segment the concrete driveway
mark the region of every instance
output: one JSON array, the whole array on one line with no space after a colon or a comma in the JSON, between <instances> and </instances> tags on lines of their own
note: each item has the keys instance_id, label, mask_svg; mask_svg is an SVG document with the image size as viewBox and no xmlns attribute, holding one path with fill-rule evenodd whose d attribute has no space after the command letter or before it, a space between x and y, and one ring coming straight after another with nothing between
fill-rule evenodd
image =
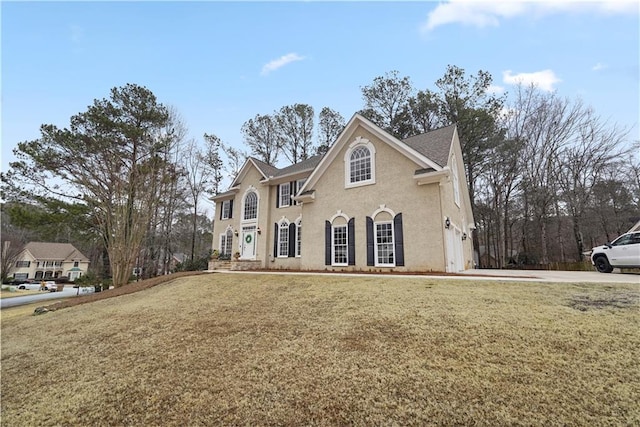
<instances>
[{"instance_id":1,"label":"concrete driveway","mask_svg":"<svg viewBox=\"0 0 640 427\"><path fill-rule=\"evenodd\" d=\"M240 274L283 275L331 275L349 277L360 277L364 275L370 277L386 277L409 278L426 277L434 279L483 280L518 281L522 282L531 281L577 283L624 283L640 285L640 273L621 273L619 269L615 269L613 273L606 274L593 271L558 271L536 270L509 270L487 269L472 269L453 275L424 274L424 276L407 274L387 274L336 272L327 273L323 272L316 272L258 271L246 271L212 270L207 272L212 273Z\"/></svg>"},{"instance_id":2,"label":"concrete driveway","mask_svg":"<svg viewBox=\"0 0 640 427\"><path fill-rule=\"evenodd\" d=\"M475 269L471 270L466 270L460 274L479 276L488 279L515 280L532 281L558 282L593 283L623 283L636 284L640 286L640 273L621 273L619 269L615 269L613 273L599 273L595 271L561 271L539 270L509 270L487 269Z\"/></svg>"}]
</instances>

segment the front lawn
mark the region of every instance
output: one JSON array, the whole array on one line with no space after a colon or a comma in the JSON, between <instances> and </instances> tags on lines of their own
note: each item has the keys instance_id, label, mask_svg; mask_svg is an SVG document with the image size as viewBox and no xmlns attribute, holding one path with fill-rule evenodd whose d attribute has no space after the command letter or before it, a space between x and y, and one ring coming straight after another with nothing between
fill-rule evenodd
<instances>
[{"instance_id":1,"label":"front lawn","mask_svg":"<svg viewBox=\"0 0 640 427\"><path fill-rule=\"evenodd\" d=\"M136 293L67 308L37 316L15 317L2 322L2 425L254 425L639 425L640 349L638 286L608 285L479 282L412 277L400 278L278 275L212 274L183 278Z\"/></svg>"}]
</instances>

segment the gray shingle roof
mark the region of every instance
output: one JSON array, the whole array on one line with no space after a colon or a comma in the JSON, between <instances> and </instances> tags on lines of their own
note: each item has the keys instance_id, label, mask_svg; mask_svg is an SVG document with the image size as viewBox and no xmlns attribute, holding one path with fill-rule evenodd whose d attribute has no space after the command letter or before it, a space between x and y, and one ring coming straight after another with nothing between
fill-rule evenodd
<instances>
[{"instance_id":1,"label":"gray shingle roof","mask_svg":"<svg viewBox=\"0 0 640 427\"><path fill-rule=\"evenodd\" d=\"M69 260L88 261L88 258L76 249L72 244L66 243L33 242L30 242L25 245L25 250L27 250L38 260Z\"/></svg>"},{"instance_id":2,"label":"gray shingle roof","mask_svg":"<svg viewBox=\"0 0 640 427\"><path fill-rule=\"evenodd\" d=\"M266 176L264 178L283 176L314 169L320 161L323 155L317 155L289 166L279 169L253 157L251 158Z\"/></svg>"},{"instance_id":3,"label":"gray shingle roof","mask_svg":"<svg viewBox=\"0 0 640 427\"><path fill-rule=\"evenodd\" d=\"M417 151L442 167L446 166L451 148L455 125L452 125L404 139L403 142L411 148Z\"/></svg>"},{"instance_id":4,"label":"gray shingle roof","mask_svg":"<svg viewBox=\"0 0 640 427\"><path fill-rule=\"evenodd\" d=\"M251 157L251 158L263 173L267 176L264 177L267 178L270 176L274 176L278 173L279 169L264 162L253 157Z\"/></svg>"},{"instance_id":5,"label":"gray shingle roof","mask_svg":"<svg viewBox=\"0 0 640 427\"><path fill-rule=\"evenodd\" d=\"M317 166L321 159L323 155L317 155L284 168L278 170L274 176L282 176L304 171L309 170L313 170Z\"/></svg>"},{"instance_id":6,"label":"gray shingle roof","mask_svg":"<svg viewBox=\"0 0 640 427\"><path fill-rule=\"evenodd\" d=\"M225 192L219 193L213 197L212 196L212 200L222 200L236 194L236 191L232 190L230 190Z\"/></svg>"}]
</instances>

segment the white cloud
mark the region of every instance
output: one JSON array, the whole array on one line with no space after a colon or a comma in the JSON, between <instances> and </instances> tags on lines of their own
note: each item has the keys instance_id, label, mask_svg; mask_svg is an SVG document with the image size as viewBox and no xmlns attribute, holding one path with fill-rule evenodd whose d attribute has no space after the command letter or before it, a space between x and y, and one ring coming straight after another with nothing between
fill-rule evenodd
<instances>
[{"instance_id":1,"label":"white cloud","mask_svg":"<svg viewBox=\"0 0 640 427\"><path fill-rule=\"evenodd\" d=\"M507 70L503 72L503 80L505 84L516 85L520 84L527 85L533 85L538 87L542 90L550 92L554 90L553 86L561 81L552 70L545 70L529 73L525 73L513 74L511 70Z\"/></svg>"},{"instance_id":2,"label":"white cloud","mask_svg":"<svg viewBox=\"0 0 640 427\"><path fill-rule=\"evenodd\" d=\"M608 0L593 2L573 0L540 1L522 0L500 1L474 0L451 0L447 2L439 3L434 10L429 13L427 19L420 27L422 32L428 32L440 26L457 23L481 28L489 26L499 26L502 20L524 15L529 16L539 16L556 13L571 12L590 12L610 14L621 14L638 13L639 8L637 0Z\"/></svg>"},{"instance_id":3,"label":"white cloud","mask_svg":"<svg viewBox=\"0 0 640 427\"><path fill-rule=\"evenodd\" d=\"M599 63L595 64L592 68L592 71L599 71L608 68L608 65L597 62Z\"/></svg>"},{"instance_id":4,"label":"white cloud","mask_svg":"<svg viewBox=\"0 0 640 427\"><path fill-rule=\"evenodd\" d=\"M504 93L505 89L504 87L497 85L495 85L491 84L487 89L487 93L492 94L499 94Z\"/></svg>"},{"instance_id":5,"label":"white cloud","mask_svg":"<svg viewBox=\"0 0 640 427\"><path fill-rule=\"evenodd\" d=\"M271 61L264 65L261 72L262 75L265 75L282 67L290 63L303 60L306 58L295 53L289 53L284 55L277 59Z\"/></svg>"}]
</instances>

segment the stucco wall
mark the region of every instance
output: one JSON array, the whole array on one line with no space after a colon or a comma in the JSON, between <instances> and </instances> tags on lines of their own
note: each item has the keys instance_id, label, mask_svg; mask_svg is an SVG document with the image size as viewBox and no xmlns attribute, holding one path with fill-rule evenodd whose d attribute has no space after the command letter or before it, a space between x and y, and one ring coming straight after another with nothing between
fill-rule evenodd
<instances>
[{"instance_id":1,"label":"stucco wall","mask_svg":"<svg viewBox=\"0 0 640 427\"><path fill-rule=\"evenodd\" d=\"M387 144L379 140L359 125L349 137L348 141L314 187L315 191L315 202L303 204L302 214L303 216L302 269L368 270L388 270L389 268L367 266L366 251L366 217L371 216L382 205L396 213L403 213L403 224L405 267L394 267L399 271L444 271L443 237L438 184L418 186L412 177L417 168L416 164ZM325 220L330 220L339 210L350 218L355 218L356 266L338 267L325 266ZM349 144L358 136L368 139L375 146L375 184L352 188L345 188L345 171L344 156Z\"/></svg>"},{"instance_id":2,"label":"stucco wall","mask_svg":"<svg viewBox=\"0 0 640 427\"><path fill-rule=\"evenodd\" d=\"M451 176L441 183L443 213L444 217L449 217L452 228L459 229L461 233L467 233L467 239L462 241L464 264L465 269L473 268L472 230L469 228L469 224L472 220L467 212L466 206L467 202L465 194L468 190L462 154L459 144L453 144L452 152L449 156L449 162L448 166L452 168L452 156L456 158L460 199L460 206L456 204L454 198L453 181Z\"/></svg>"}]
</instances>

